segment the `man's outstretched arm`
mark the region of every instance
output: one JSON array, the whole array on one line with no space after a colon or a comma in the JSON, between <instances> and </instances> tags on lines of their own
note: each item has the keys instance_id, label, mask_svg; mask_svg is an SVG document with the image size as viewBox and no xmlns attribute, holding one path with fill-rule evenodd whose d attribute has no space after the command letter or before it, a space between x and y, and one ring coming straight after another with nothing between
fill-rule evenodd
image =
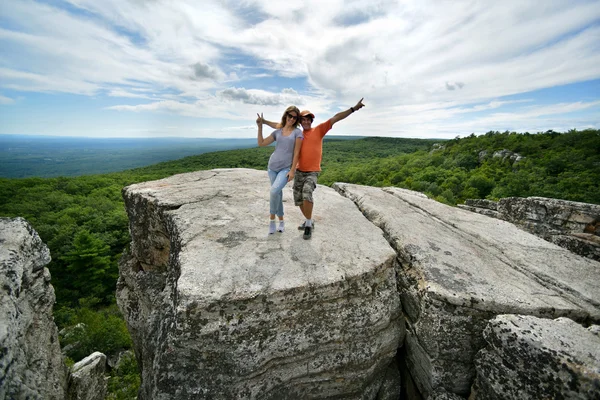
<instances>
[{"instance_id":1,"label":"man's outstretched arm","mask_svg":"<svg viewBox=\"0 0 600 400\"><path fill-rule=\"evenodd\" d=\"M362 102L364 98L361 98L357 103L356 105L345 111L340 112L334 115L331 119L331 123L332 125L348 117L349 115L363 107L365 106Z\"/></svg>"}]
</instances>

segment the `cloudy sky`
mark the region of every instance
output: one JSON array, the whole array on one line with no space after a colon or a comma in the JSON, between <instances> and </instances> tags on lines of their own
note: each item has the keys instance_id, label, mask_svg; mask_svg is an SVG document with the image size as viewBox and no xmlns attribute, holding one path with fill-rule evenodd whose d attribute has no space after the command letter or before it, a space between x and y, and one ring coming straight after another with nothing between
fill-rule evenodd
<instances>
[{"instance_id":1,"label":"cloudy sky","mask_svg":"<svg viewBox=\"0 0 600 400\"><path fill-rule=\"evenodd\" d=\"M112 137L255 137L257 111L276 121L289 104L313 111L319 123L364 98L365 108L336 125L331 134L428 138L452 138L491 130L529 132L591 128L600 128L600 1L525 0L482 1L370 0L313 0L297 2L266 0L4 0L0 1L0 134L31 134Z\"/></svg>"}]
</instances>

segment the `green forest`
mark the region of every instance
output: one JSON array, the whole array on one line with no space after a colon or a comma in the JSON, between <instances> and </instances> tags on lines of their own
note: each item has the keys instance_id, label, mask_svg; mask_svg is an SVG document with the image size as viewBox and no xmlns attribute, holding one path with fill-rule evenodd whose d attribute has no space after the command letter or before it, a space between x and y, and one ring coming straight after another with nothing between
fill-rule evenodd
<instances>
[{"instance_id":1,"label":"green forest","mask_svg":"<svg viewBox=\"0 0 600 400\"><path fill-rule=\"evenodd\" d=\"M273 147L265 147L207 153L121 172L77 177L0 179L0 217L22 217L28 220L51 250L52 260L48 266L56 293L55 318L58 328L70 333L61 335L61 346L70 345L67 354L72 363L96 351L112 354L131 347L131 340L115 303L115 293L119 258L129 242L128 223L121 194L122 187L135 183L163 178L175 174L205 169L241 167L265 170ZM432 140L374 137L355 140L325 140L323 152L322 173L318 181L326 186L338 181L375 186L395 186L418 191L449 205L461 204L465 199L539 196L600 204L600 130L572 130L564 133L549 131L541 133L489 132L483 135L447 140ZM118 371L111 371L109 399L134 398L140 381L133 359Z\"/></svg>"}]
</instances>

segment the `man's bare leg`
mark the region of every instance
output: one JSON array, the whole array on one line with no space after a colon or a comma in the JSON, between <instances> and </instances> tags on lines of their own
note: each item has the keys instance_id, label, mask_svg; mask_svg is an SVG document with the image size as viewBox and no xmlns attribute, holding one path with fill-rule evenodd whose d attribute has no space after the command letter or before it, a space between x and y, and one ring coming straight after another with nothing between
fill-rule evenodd
<instances>
[{"instance_id":1,"label":"man's bare leg","mask_svg":"<svg viewBox=\"0 0 600 400\"><path fill-rule=\"evenodd\" d=\"M313 203L307 200L304 200L302 205L300 207L302 211L302 212L306 219L312 219Z\"/></svg>"},{"instance_id":2,"label":"man's bare leg","mask_svg":"<svg viewBox=\"0 0 600 400\"><path fill-rule=\"evenodd\" d=\"M312 203L306 200L304 200L302 205L299 206L300 209L303 215L306 219L310 219L310 217L312 214ZM309 213L307 217L307 210L310 210L310 215ZM308 203L308 207L307 205Z\"/></svg>"}]
</instances>

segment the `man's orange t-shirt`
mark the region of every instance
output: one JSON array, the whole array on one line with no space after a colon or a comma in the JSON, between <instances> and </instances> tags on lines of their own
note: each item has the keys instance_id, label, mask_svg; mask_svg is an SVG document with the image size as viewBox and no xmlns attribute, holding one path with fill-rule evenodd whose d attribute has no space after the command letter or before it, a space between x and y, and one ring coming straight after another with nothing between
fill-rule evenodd
<instances>
[{"instance_id":1,"label":"man's orange t-shirt","mask_svg":"<svg viewBox=\"0 0 600 400\"><path fill-rule=\"evenodd\" d=\"M332 127L331 120L328 120L309 130L304 130L303 133L304 138L300 152L297 170L305 172L321 172L322 146L323 138Z\"/></svg>"}]
</instances>

